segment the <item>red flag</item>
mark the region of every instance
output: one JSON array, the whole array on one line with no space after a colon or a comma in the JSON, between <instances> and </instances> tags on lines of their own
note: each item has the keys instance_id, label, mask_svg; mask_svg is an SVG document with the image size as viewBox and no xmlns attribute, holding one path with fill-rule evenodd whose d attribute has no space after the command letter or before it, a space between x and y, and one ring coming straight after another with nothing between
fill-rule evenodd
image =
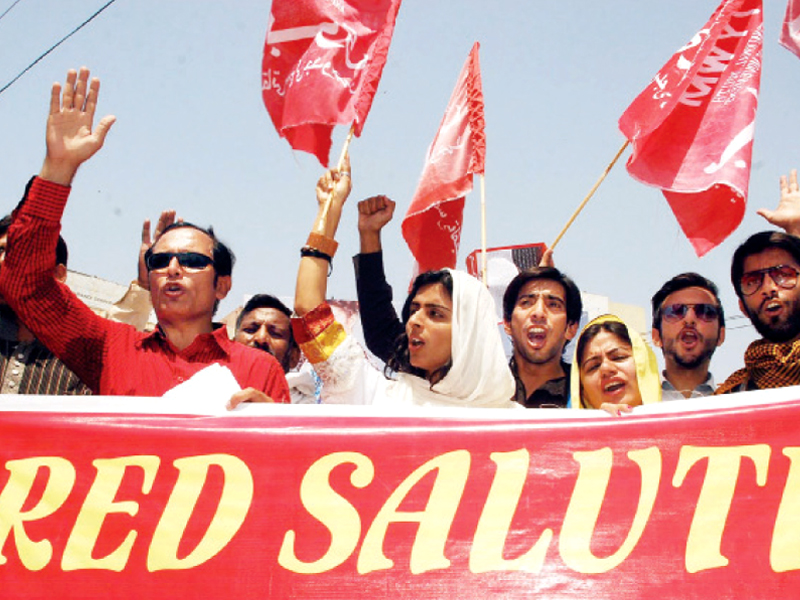
<instances>
[{"instance_id":1,"label":"red flag","mask_svg":"<svg viewBox=\"0 0 800 600\"><path fill-rule=\"evenodd\" d=\"M800 58L800 0L789 0L787 7L780 38L780 43Z\"/></svg>"},{"instance_id":2,"label":"red flag","mask_svg":"<svg viewBox=\"0 0 800 600\"><path fill-rule=\"evenodd\" d=\"M681 227L700 257L720 243L740 224L745 211L757 104L759 91L763 34L761 0L724 0L703 29L672 57L620 118L618 127L633 144L633 153L626 166L631 176L647 184L661 188Z\"/></svg>"},{"instance_id":3,"label":"red flag","mask_svg":"<svg viewBox=\"0 0 800 600\"><path fill-rule=\"evenodd\" d=\"M314 154L323 166L327 166L333 129L336 124L354 124L354 135L360 136L385 64L399 6L401 0L273 0L262 65L262 92L264 103L280 136L285 138L293 148Z\"/></svg>"},{"instance_id":4,"label":"red flag","mask_svg":"<svg viewBox=\"0 0 800 600\"><path fill-rule=\"evenodd\" d=\"M465 194L472 190L472 174L484 172L485 153L484 110L478 51L480 46L476 41L462 70L437 133L427 153L426 160L417 190L402 224L403 235L417 262L418 272L455 266L460 237Z\"/></svg>"}]
</instances>

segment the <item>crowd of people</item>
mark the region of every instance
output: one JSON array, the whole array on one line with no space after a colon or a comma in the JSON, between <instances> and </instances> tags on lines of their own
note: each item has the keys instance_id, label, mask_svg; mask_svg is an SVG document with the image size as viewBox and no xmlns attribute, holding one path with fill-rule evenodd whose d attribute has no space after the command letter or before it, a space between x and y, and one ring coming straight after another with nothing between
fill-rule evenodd
<instances>
[{"instance_id":1,"label":"crowd of people","mask_svg":"<svg viewBox=\"0 0 800 600\"><path fill-rule=\"evenodd\" d=\"M753 234L734 253L730 276L742 310L762 337L747 348L743 367L717 386L709 368L713 354L725 339L725 318L716 283L696 273L682 273L669 280L652 296L652 341L663 353L665 369L660 373L654 351L643 337L614 315L600 316L581 330L582 301L578 286L546 256L541 266L521 271L508 285L502 301L503 329L511 340L512 356L507 362L491 296L479 279L450 268L417 276L398 316L384 271L381 231L392 219L395 203L383 195L358 202L360 250L354 261L362 327L367 348L386 364L382 372L373 367L359 344L336 319L325 298L339 220L352 187L350 160L320 176L316 189L318 211L306 244L301 250L293 310L270 294L257 294L247 302L236 319L234 336L213 320L218 304L231 290L234 254L213 230L177 219L173 210L162 213L151 238L149 221L143 225L138 278L108 316L96 315L65 286L67 247L58 232L76 170L100 149L114 121L113 116L94 121L100 83L84 69L68 72L65 85L53 85L47 127L46 159L13 214L0 221L0 357L2 393L160 396L213 363L228 367L242 389L226 401L231 409L243 402L341 403L410 406L601 409L619 415L641 404L800 384L800 195L796 171L781 179L781 199L776 211L760 211L767 221L783 230ZM151 332L143 329L152 308L158 324ZM566 344L576 339L572 363L564 356Z\"/></svg>"}]
</instances>

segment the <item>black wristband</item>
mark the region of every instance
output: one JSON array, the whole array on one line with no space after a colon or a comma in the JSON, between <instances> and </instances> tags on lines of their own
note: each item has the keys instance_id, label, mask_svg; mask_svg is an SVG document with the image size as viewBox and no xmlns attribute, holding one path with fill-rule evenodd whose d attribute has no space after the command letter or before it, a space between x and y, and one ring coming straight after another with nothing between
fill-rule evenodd
<instances>
[{"instance_id":1,"label":"black wristband","mask_svg":"<svg viewBox=\"0 0 800 600\"><path fill-rule=\"evenodd\" d=\"M315 248L312 248L308 246L303 246L300 251L301 257L310 257L324 259L329 263L329 267L328 276L330 276L332 272L332 257L329 255Z\"/></svg>"}]
</instances>

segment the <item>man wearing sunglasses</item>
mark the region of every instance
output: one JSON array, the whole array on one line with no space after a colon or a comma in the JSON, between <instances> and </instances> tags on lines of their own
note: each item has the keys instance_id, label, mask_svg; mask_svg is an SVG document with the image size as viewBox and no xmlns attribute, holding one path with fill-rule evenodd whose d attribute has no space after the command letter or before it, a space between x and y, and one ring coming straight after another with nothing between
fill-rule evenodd
<instances>
[{"instance_id":1,"label":"man wearing sunglasses","mask_svg":"<svg viewBox=\"0 0 800 600\"><path fill-rule=\"evenodd\" d=\"M724 315L716 284L696 273L682 273L667 281L652 297L652 342L662 349L665 363L662 382L662 400L669 400L706 396L714 394L715 387L712 375L709 370L711 358L716 348L724 342L725 336Z\"/></svg>"},{"instance_id":2,"label":"man wearing sunglasses","mask_svg":"<svg viewBox=\"0 0 800 600\"><path fill-rule=\"evenodd\" d=\"M800 384L800 288L797 283L800 272L800 237L777 231L766 231L755 234L746 240L734 253L731 271L732 282L738 297L741 310L750 320L762 338L752 343L745 352L745 368L734 373L719 389L718 393L781 387Z\"/></svg>"},{"instance_id":3,"label":"man wearing sunglasses","mask_svg":"<svg viewBox=\"0 0 800 600\"><path fill-rule=\"evenodd\" d=\"M140 332L131 326L98 317L67 288L52 277L55 246L70 187L78 168L101 148L115 117L107 117L93 124L100 80L89 81L89 69L82 68L79 73L69 71L63 90L60 84L53 85L46 135L47 151L39 176L32 179L15 213L8 235L8 249L0 276L0 292L33 333L98 395L159 396L213 363L228 367L243 390L228 399L231 407L243 401L289 402L288 388L282 369L273 356L230 340L224 327L215 327L212 320L217 304L230 291L233 253L215 237L213 230L179 222L165 229L145 257L152 303L158 319L158 327L151 333Z\"/></svg>"}]
</instances>

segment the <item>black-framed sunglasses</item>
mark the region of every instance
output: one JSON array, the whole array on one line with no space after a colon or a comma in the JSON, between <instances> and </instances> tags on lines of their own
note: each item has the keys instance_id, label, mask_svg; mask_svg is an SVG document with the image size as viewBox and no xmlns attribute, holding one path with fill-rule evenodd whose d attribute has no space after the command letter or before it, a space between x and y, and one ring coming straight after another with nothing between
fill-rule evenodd
<instances>
[{"instance_id":1,"label":"black-framed sunglasses","mask_svg":"<svg viewBox=\"0 0 800 600\"><path fill-rule=\"evenodd\" d=\"M686 304L684 303L675 303L662 307L662 315L665 320L673 322L683 319L688 313L689 309L693 310L697 318L706 322L711 322L717 319L720 313L719 307L713 304L705 303Z\"/></svg>"},{"instance_id":2,"label":"black-framed sunglasses","mask_svg":"<svg viewBox=\"0 0 800 600\"><path fill-rule=\"evenodd\" d=\"M214 263L212 258L203 254L192 252L161 252L157 253L152 253L146 256L146 264L148 271L164 269L168 267L173 258L177 258L179 265L185 269L199 271Z\"/></svg>"},{"instance_id":3,"label":"black-framed sunglasses","mask_svg":"<svg viewBox=\"0 0 800 600\"><path fill-rule=\"evenodd\" d=\"M765 275L768 274L774 283L779 287L785 289L792 289L797 285L798 279L799 271L790 265L779 265L768 268L747 272L742 275L740 282L740 287L741 291L744 296L749 296L755 293L762 287Z\"/></svg>"}]
</instances>

